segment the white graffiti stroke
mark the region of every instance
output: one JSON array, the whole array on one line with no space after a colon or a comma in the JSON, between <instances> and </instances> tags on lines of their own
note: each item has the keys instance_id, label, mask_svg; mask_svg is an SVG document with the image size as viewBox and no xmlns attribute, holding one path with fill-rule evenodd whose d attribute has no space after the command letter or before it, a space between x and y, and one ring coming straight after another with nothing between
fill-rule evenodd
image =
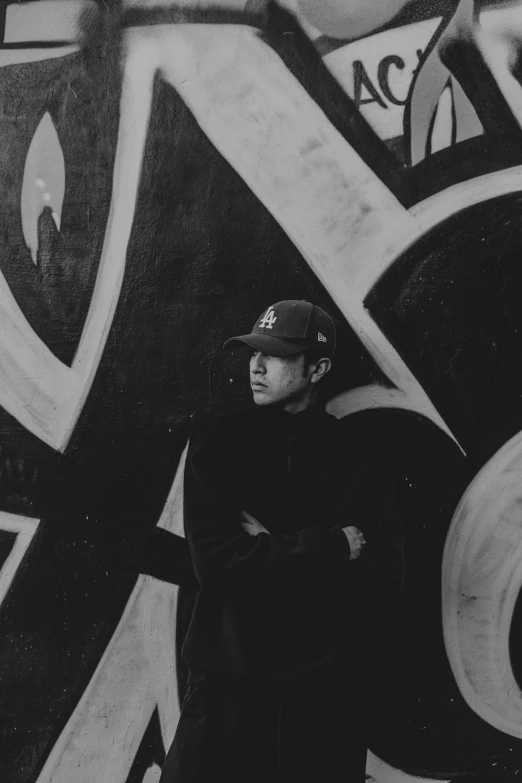
<instances>
[{"instance_id":1,"label":"white graffiti stroke","mask_svg":"<svg viewBox=\"0 0 522 783\"><path fill-rule=\"evenodd\" d=\"M0 510L0 531L5 531L16 534L14 544L5 561L0 569L0 604L2 603L11 585L18 568L28 548L39 525L39 520L37 519L14 514Z\"/></svg>"},{"instance_id":2,"label":"white graffiti stroke","mask_svg":"<svg viewBox=\"0 0 522 783\"><path fill-rule=\"evenodd\" d=\"M92 678L44 765L36 783L119 783L127 780L152 712L157 707L164 747L168 748L173 740L180 713L178 696L175 653L176 621L178 587L141 574L120 621ZM158 525L177 535L183 535L183 481L187 447L180 459L175 478Z\"/></svg>"},{"instance_id":3,"label":"white graffiti stroke","mask_svg":"<svg viewBox=\"0 0 522 783\"><path fill-rule=\"evenodd\" d=\"M152 82L156 66L154 49L145 42L129 51L123 82L118 140L114 170L111 205L98 274L88 314L72 366L68 367L57 358L31 328L11 292L4 276L0 273L0 404L31 432L56 450L63 450L66 446L91 386L103 351L119 297L125 266L127 248L133 220L150 111ZM148 59L143 56L142 47L148 47Z\"/></svg>"},{"instance_id":4,"label":"white graffiti stroke","mask_svg":"<svg viewBox=\"0 0 522 783\"><path fill-rule=\"evenodd\" d=\"M522 472L522 433L518 433L496 453L476 476L465 493L455 513L445 546L442 595L444 636L448 657L459 688L468 705L482 718L500 731L522 739L522 695L512 669L509 648L510 631L513 612L522 584L522 486L520 480Z\"/></svg>"}]
</instances>

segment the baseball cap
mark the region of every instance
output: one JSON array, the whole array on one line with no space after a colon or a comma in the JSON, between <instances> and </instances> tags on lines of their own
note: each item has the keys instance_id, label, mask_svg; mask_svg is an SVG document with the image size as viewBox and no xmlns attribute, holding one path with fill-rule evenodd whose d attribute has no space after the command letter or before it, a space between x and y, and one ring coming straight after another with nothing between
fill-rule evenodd
<instances>
[{"instance_id":1,"label":"baseball cap","mask_svg":"<svg viewBox=\"0 0 522 783\"><path fill-rule=\"evenodd\" d=\"M250 334L233 337L225 342L224 348L233 347L235 343L239 342L265 354L280 357L289 356L307 350L313 350L315 356L332 358L335 350L336 337L335 326L332 319L323 309L303 300L283 300L268 307L258 319Z\"/></svg>"}]
</instances>

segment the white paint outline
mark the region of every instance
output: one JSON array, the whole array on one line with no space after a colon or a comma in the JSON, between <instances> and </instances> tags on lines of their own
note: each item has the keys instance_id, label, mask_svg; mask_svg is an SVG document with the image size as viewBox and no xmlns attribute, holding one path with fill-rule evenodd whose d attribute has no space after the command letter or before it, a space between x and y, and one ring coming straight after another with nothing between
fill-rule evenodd
<instances>
[{"instance_id":1,"label":"white paint outline","mask_svg":"<svg viewBox=\"0 0 522 783\"><path fill-rule=\"evenodd\" d=\"M62 58L80 51L79 45L71 45L53 48L40 48L4 50L0 50L0 68L15 65L54 59Z\"/></svg>"},{"instance_id":2,"label":"white paint outline","mask_svg":"<svg viewBox=\"0 0 522 783\"><path fill-rule=\"evenodd\" d=\"M423 236L444 222L466 209L484 202L506 195L522 192L522 164L510 168L482 175L449 187L411 207L409 212L416 219ZM398 255L404 253L411 245L406 241Z\"/></svg>"},{"instance_id":3,"label":"white paint outline","mask_svg":"<svg viewBox=\"0 0 522 783\"><path fill-rule=\"evenodd\" d=\"M26 44L32 41L65 42L76 43L81 33L79 24L85 11L97 12L96 2L92 0L68 0L64 4L63 0L46 0L45 4L38 2L26 2L8 5L5 11L5 20L4 43L9 44Z\"/></svg>"},{"instance_id":4,"label":"white paint outline","mask_svg":"<svg viewBox=\"0 0 522 783\"><path fill-rule=\"evenodd\" d=\"M0 511L0 530L11 532L17 534L13 547L0 570L0 605L1 605L11 585L20 564L38 528L40 520L3 511Z\"/></svg>"},{"instance_id":5,"label":"white paint outline","mask_svg":"<svg viewBox=\"0 0 522 783\"><path fill-rule=\"evenodd\" d=\"M80 36L79 22L85 11L97 12L96 3L91 0L70 0L66 3L61 0L46 0L45 10L40 2L24 2L23 4L7 6L6 11L4 42L11 44L25 44L34 40L36 45L32 48L8 49L0 50L0 68L20 64L60 58L70 55L80 50L79 40ZM30 23L43 11L47 18L53 13L52 29L47 28L31 34ZM50 48L38 48L37 43L42 41L57 41L70 43Z\"/></svg>"},{"instance_id":6,"label":"white paint outline","mask_svg":"<svg viewBox=\"0 0 522 783\"><path fill-rule=\"evenodd\" d=\"M461 694L471 709L487 723L505 734L522 739L522 694L512 669L509 646L510 630L514 608L522 586L522 492L519 485L522 472L522 432L519 432L496 453L475 477L465 492L455 513L447 536L443 558L442 579L442 605L444 640L450 665Z\"/></svg>"},{"instance_id":7,"label":"white paint outline","mask_svg":"<svg viewBox=\"0 0 522 783\"><path fill-rule=\"evenodd\" d=\"M522 164L506 169L489 173L454 185L412 206L409 211L418 225L419 235L412 241L409 236L404 238L402 246L398 247L394 257L383 255L373 268L373 273L361 287L360 294L363 299L394 262L414 246L416 242L461 212L471 207L505 195L522 193ZM402 388L390 389L380 386L371 386L348 391L331 400L329 410L338 417L376 406L393 407L415 411L425 415L422 409L412 404L410 395L404 393Z\"/></svg>"},{"instance_id":8,"label":"white paint outline","mask_svg":"<svg viewBox=\"0 0 522 783\"><path fill-rule=\"evenodd\" d=\"M176 611L178 587L140 574L114 633L87 687L47 759L38 778L38 783L91 783L112 783L126 779L153 712L157 706L164 745L167 750L173 740L180 713L180 706L178 701L175 650ZM188 443L180 458L173 483L157 526L183 537L183 477ZM108 692L112 686L131 695L122 696L119 703L111 702ZM113 730L99 735L99 719L112 720ZM131 722L129 715L139 724L140 732Z\"/></svg>"},{"instance_id":9,"label":"white paint outline","mask_svg":"<svg viewBox=\"0 0 522 783\"><path fill-rule=\"evenodd\" d=\"M442 781L438 779L429 778L429 779L411 775L398 769L392 767L369 751L367 759L367 765L366 772L371 776L367 783L433 783L436 779L441 783L450 783L450 781Z\"/></svg>"},{"instance_id":10,"label":"white paint outline","mask_svg":"<svg viewBox=\"0 0 522 783\"><path fill-rule=\"evenodd\" d=\"M55 125L49 112L47 110L41 118L31 141L26 157L23 176L20 202L22 229L26 245L30 249L33 263L37 264L38 244L38 219L44 206L49 206L58 219L57 227L59 231L66 181L64 156ZM52 182L41 179L42 169ZM49 159L53 161L52 174L50 170ZM47 188L52 188L50 193Z\"/></svg>"},{"instance_id":11,"label":"white paint outline","mask_svg":"<svg viewBox=\"0 0 522 783\"><path fill-rule=\"evenodd\" d=\"M393 388L388 388L378 384L373 384L362 387L358 387L342 393L329 400L327 404L327 411L338 419L363 410L388 408L412 410L411 402L403 391Z\"/></svg>"},{"instance_id":12,"label":"white paint outline","mask_svg":"<svg viewBox=\"0 0 522 783\"><path fill-rule=\"evenodd\" d=\"M125 268L127 247L133 223L142 163L149 120L154 76L156 71L156 50L145 41L136 41L128 52L123 80L120 121L114 170L111 203L99 267L91 302L73 364L69 368L57 358L31 328L11 292L4 276L0 272L0 331L2 335L2 350L0 354L0 404L31 432L55 449L64 451L92 384L102 354L118 301Z\"/></svg>"}]
</instances>

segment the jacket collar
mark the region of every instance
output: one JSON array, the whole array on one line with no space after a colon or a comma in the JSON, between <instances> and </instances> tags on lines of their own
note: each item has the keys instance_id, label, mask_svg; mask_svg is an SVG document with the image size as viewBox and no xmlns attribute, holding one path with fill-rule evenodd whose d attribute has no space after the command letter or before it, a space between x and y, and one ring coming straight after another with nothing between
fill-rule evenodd
<instances>
[{"instance_id":1,"label":"jacket collar","mask_svg":"<svg viewBox=\"0 0 522 783\"><path fill-rule=\"evenodd\" d=\"M265 417L271 421L293 430L298 430L324 426L333 418L326 412L324 404L317 403L303 411L293 414L289 413L279 406L261 406L257 408L259 415Z\"/></svg>"}]
</instances>

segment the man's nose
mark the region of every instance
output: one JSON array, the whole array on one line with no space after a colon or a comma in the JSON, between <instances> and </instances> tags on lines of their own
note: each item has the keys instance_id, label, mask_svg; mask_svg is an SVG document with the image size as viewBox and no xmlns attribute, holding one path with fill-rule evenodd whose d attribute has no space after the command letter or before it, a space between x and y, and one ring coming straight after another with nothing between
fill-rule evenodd
<instances>
[{"instance_id":1,"label":"man's nose","mask_svg":"<svg viewBox=\"0 0 522 783\"><path fill-rule=\"evenodd\" d=\"M260 374L264 373L265 369L264 364L262 360L262 355L260 352L256 352L251 356L250 365L250 369L253 374Z\"/></svg>"}]
</instances>

